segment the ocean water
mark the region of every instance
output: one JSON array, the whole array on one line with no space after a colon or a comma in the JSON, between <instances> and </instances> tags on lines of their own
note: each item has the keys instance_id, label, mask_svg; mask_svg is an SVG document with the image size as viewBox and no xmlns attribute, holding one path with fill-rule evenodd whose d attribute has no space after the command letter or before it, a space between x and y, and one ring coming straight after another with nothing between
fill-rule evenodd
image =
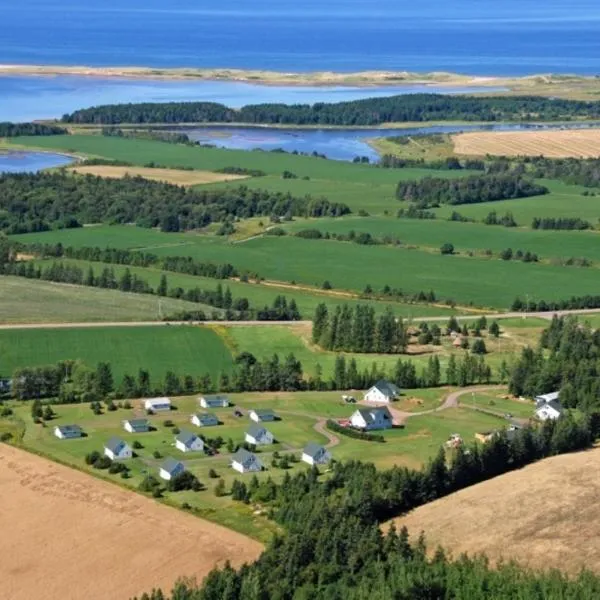
<instances>
[{"instance_id":1,"label":"ocean water","mask_svg":"<svg viewBox=\"0 0 600 600\"><path fill-rule=\"evenodd\" d=\"M28 76L22 77L0 76L0 121L24 122L39 119L59 118L64 114L78 109L101 104L139 102L190 101L211 101L223 103L232 107L239 107L245 104L272 102L295 103L335 102L370 97L421 92L462 93L484 89L475 87L462 88L410 85L399 87L382 87L362 88L341 86L335 87L314 87L266 86L234 82L192 81L167 81L161 80L100 78L79 76ZM484 88L488 91L502 88Z\"/></svg>"},{"instance_id":2,"label":"ocean water","mask_svg":"<svg viewBox=\"0 0 600 600\"><path fill-rule=\"evenodd\" d=\"M545 72L597 73L600 69L600 3L596 0L508 0L493 3L474 0L325 0L168 0L108 0L85 2L70 0L2 0L0 10L2 30L0 59L1 63L115 65L217 67L295 71L388 69L419 71L445 70L484 75L522 75Z\"/></svg>"},{"instance_id":3,"label":"ocean water","mask_svg":"<svg viewBox=\"0 0 600 600\"><path fill-rule=\"evenodd\" d=\"M0 152L0 173L35 172L44 169L63 166L70 163L73 159L63 155L44 152L32 152L26 151L12 152Z\"/></svg>"}]
</instances>

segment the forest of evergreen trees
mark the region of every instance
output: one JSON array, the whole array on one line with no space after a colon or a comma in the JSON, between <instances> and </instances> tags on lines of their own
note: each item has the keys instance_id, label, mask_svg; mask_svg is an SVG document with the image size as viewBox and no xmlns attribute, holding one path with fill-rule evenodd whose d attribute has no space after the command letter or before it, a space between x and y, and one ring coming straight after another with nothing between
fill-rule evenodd
<instances>
[{"instance_id":1,"label":"forest of evergreen trees","mask_svg":"<svg viewBox=\"0 0 600 600\"><path fill-rule=\"evenodd\" d=\"M549 327L543 332L537 349L526 348L522 350L520 358L513 367L509 385L510 393L530 397L549 392L560 390L560 401L565 407L579 408L587 412L600 410L600 331L592 329L574 317L554 317Z\"/></svg>"},{"instance_id":2,"label":"forest of evergreen trees","mask_svg":"<svg viewBox=\"0 0 600 600\"><path fill-rule=\"evenodd\" d=\"M587 296L573 296L569 298L558 301L550 301L530 299L528 298L525 300L518 296L511 305L511 311L533 312L544 312L566 310L572 310L600 308L600 295L595 296L589 295Z\"/></svg>"},{"instance_id":3,"label":"forest of evergreen trees","mask_svg":"<svg viewBox=\"0 0 600 600\"><path fill-rule=\"evenodd\" d=\"M475 97L456 95L424 94L407 94L382 98L375 98L335 103L297 104L293 105L277 104L246 105L238 110L229 108L221 104L206 102L180 102L125 104L98 106L79 110L63 116L63 123L80 123L113 125L125 123L143 124L156 123L199 123L203 122L228 123L307 125L372 126L390 122L419 122L451 120L496 122L507 121L540 121L567 120L571 118L600 118L600 102L591 102L532 96L503 96Z\"/></svg>"},{"instance_id":4,"label":"forest of evergreen trees","mask_svg":"<svg viewBox=\"0 0 600 600\"><path fill-rule=\"evenodd\" d=\"M397 188L397 199L414 202L418 208L436 207L446 203L452 205L480 203L508 199L520 198L544 194L548 193L548 189L514 173L506 174L489 174L472 176L453 179L427 177L419 180L399 181Z\"/></svg>"},{"instance_id":5,"label":"forest of evergreen trees","mask_svg":"<svg viewBox=\"0 0 600 600\"><path fill-rule=\"evenodd\" d=\"M535 229L568 230L582 230L591 229L594 227L591 223L580 218L568 218L564 217L560 218L535 217L532 221L531 228Z\"/></svg>"},{"instance_id":6,"label":"forest of evergreen trees","mask_svg":"<svg viewBox=\"0 0 600 600\"><path fill-rule=\"evenodd\" d=\"M84 223L133 223L145 227L159 227L166 232L175 232L204 227L211 223L238 217L271 216L333 217L349 213L350 209L345 204L329 202L326 198L295 197L285 193L250 189L245 186L215 190L198 190L136 177L113 179L92 176L76 177L66 173L0 174L0 230L10 234L43 231L53 228L77 227Z\"/></svg>"},{"instance_id":7,"label":"forest of evergreen trees","mask_svg":"<svg viewBox=\"0 0 600 600\"><path fill-rule=\"evenodd\" d=\"M0 122L0 138L5 137L28 136L43 136L67 134L68 132L65 128L53 125L47 125L39 123L22 123Z\"/></svg>"}]
</instances>

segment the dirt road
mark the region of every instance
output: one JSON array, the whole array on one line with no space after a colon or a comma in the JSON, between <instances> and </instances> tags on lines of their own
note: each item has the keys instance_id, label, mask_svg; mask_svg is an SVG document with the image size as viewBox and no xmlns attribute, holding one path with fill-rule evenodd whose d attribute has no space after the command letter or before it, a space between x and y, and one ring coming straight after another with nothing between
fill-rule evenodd
<instances>
[{"instance_id":1,"label":"dirt road","mask_svg":"<svg viewBox=\"0 0 600 600\"><path fill-rule=\"evenodd\" d=\"M179 576L191 576L200 580L215 566L229 560L236 566L256 559L262 550L261 544L240 534L159 503L88 475L4 444L0 443L0 546L2 553L0 564L1 598L13 600L29 600L36 598L71 600L104 600L108 598L129 598L159 586L167 593Z\"/></svg>"}]
</instances>

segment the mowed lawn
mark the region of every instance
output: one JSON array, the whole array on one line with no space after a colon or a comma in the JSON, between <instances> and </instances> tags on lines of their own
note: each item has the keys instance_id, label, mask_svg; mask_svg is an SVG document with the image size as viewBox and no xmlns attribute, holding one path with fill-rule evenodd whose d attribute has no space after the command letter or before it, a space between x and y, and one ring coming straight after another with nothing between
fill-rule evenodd
<instances>
[{"instance_id":1,"label":"mowed lawn","mask_svg":"<svg viewBox=\"0 0 600 600\"><path fill-rule=\"evenodd\" d=\"M232 355L217 335L211 330L196 326L149 326L132 328L116 327L60 329L0 330L0 354L2 361L0 368L3 375L9 375L17 368L50 365L62 360L80 360L94 368L99 361L110 362L117 384L125 373L136 376L141 367L150 372L153 383L159 384L167 371L172 371L179 375L188 374L198 376L208 373L215 377L224 372L230 372L232 365Z\"/></svg>"}]
</instances>

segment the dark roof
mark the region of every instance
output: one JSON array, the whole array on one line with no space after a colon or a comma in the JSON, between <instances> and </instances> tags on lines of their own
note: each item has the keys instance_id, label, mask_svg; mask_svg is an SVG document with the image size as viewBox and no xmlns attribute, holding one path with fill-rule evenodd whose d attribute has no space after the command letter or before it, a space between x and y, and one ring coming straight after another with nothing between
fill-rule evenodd
<instances>
[{"instance_id":1,"label":"dark roof","mask_svg":"<svg viewBox=\"0 0 600 600\"><path fill-rule=\"evenodd\" d=\"M229 399L227 395L221 394L214 394L212 395L205 395L201 396L201 399L203 399L207 401L219 401L228 400Z\"/></svg>"},{"instance_id":2,"label":"dark roof","mask_svg":"<svg viewBox=\"0 0 600 600\"><path fill-rule=\"evenodd\" d=\"M130 423L130 424L133 428L140 427L149 426L149 422L148 419L142 418L138 418L136 419L127 419L126 422Z\"/></svg>"},{"instance_id":3,"label":"dark roof","mask_svg":"<svg viewBox=\"0 0 600 600\"><path fill-rule=\"evenodd\" d=\"M384 413L392 421L392 416L390 412L387 407L383 406L384 407L362 408L357 409L365 421L372 420L375 414L380 413Z\"/></svg>"},{"instance_id":4,"label":"dark roof","mask_svg":"<svg viewBox=\"0 0 600 600\"><path fill-rule=\"evenodd\" d=\"M240 448L232 457L232 462L236 462L245 465L251 462L258 461L260 464L260 460L252 453L242 448Z\"/></svg>"},{"instance_id":5,"label":"dark roof","mask_svg":"<svg viewBox=\"0 0 600 600\"><path fill-rule=\"evenodd\" d=\"M324 450L324 447L314 442L310 442L303 448L303 453L313 458L314 458Z\"/></svg>"},{"instance_id":6,"label":"dark roof","mask_svg":"<svg viewBox=\"0 0 600 600\"><path fill-rule=\"evenodd\" d=\"M544 402L548 403L552 401L555 401L559 399L559 392L558 391L536 396L535 398L536 402Z\"/></svg>"},{"instance_id":7,"label":"dark roof","mask_svg":"<svg viewBox=\"0 0 600 600\"><path fill-rule=\"evenodd\" d=\"M276 413L271 409L253 409L253 412L257 414L260 417L271 416L275 417Z\"/></svg>"},{"instance_id":8,"label":"dark roof","mask_svg":"<svg viewBox=\"0 0 600 600\"><path fill-rule=\"evenodd\" d=\"M118 454L121 450L127 444L121 439L116 437L112 437L105 443L104 448L108 449L114 453L114 454Z\"/></svg>"},{"instance_id":9,"label":"dark roof","mask_svg":"<svg viewBox=\"0 0 600 600\"><path fill-rule=\"evenodd\" d=\"M392 397L399 394L400 392L399 388L394 384L385 380L378 380L374 386L383 393L388 396Z\"/></svg>"},{"instance_id":10,"label":"dark roof","mask_svg":"<svg viewBox=\"0 0 600 600\"><path fill-rule=\"evenodd\" d=\"M545 403L547 404L545 405L549 406L555 410L560 413L562 413L564 409L558 400L551 400ZM543 405L540 407L539 408L543 408Z\"/></svg>"},{"instance_id":11,"label":"dark roof","mask_svg":"<svg viewBox=\"0 0 600 600\"><path fill-rule=\"evenodd\" d=\"M182 442L185 446L190 446L194 440L198 438L199 437L195 434L190 432L185 431L181 431L176 437L176 441Z\"/></svg>"},{"instance_id":12,"label":"dark roof","mask_svg":"<svg viewBox=\"0 0 600 600\"><path fill-rule=\"evenodd\" d=\"M61 426L57 426L60 432L64 434L71 433L76 433L81 434L82 430L80 426L76 425L65 425Z\"/></svg>"},{"instance_id":13,"label":"dark roof","mask_svg":"<svg viewBox=\"0 0 600 600\"><path fill-rule=\"evenodd\" d=\"M211 413L195 413L197 414L193 415L201 421L209 419L212 420L217 420L218 422L218 418L215 414Z\"/></svg>"},{"instance_id":14,"label":"dark roof","mask_svg":"<svg viewBox=\"0 0 600 600\"><path fill-rule=\"evenodd\" d=\"M266 428L265 427L258 424L253 424L248 428L247 432L251 437L257 438L261 437L263 434L267 432Z\"/></svg>"},{"instance_id":15,"label":"dark roof","mask_svg":"<svg viewBox=\"0 0 600 600\"><path fill-rule=\"evenodd\" d=\"M183 465L184 464L179 461L172 458L167 458L162 463L160 468L170 473L172 473L179 468L180 464L182 467Z\"/></svg>"}]
</instances>

